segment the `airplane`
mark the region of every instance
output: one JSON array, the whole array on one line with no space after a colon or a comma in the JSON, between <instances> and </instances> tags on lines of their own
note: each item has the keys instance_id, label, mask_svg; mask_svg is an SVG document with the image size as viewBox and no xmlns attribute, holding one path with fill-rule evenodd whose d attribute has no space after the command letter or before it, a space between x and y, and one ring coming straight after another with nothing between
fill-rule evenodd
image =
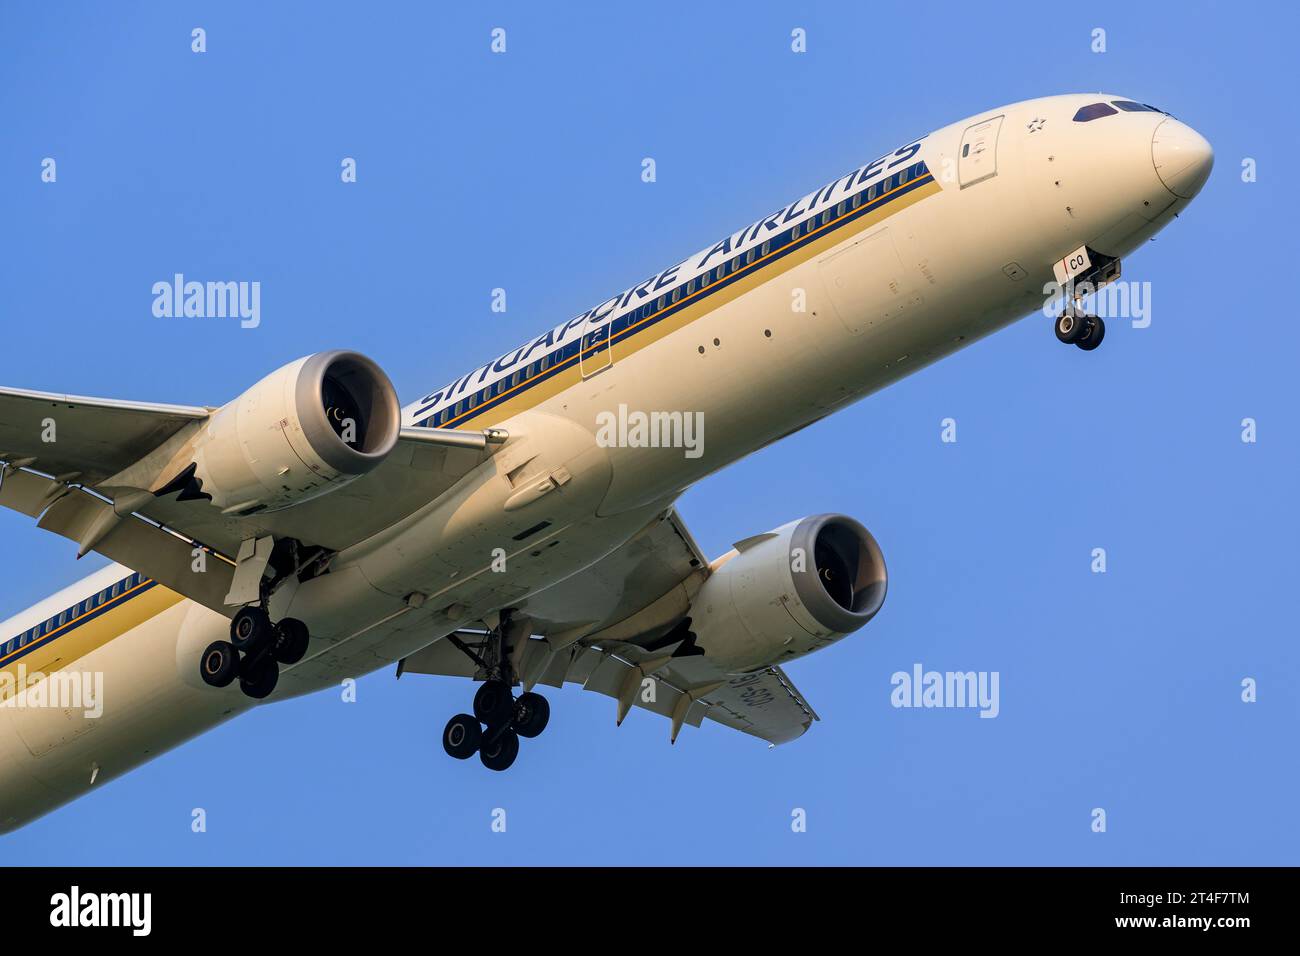
<instances>
[{"instance_id":1,"label":"airplane","mask_svg":"<svg viewBox=\"0 0 1300 956\"><path fill-rule=\"evenodd\" d=\"M382 668L476 681L470 712L451 716L442 738L448 755L503 771L547 725L550 704L536 689L574 683L615 699L620 724L634 705L666 718L671 742L706 718L776 745L799 738L819 717L785 672L787 663L859 631L881 610L889 581L882 549L863 523L843 514L813 514L744 538L710 561L674 509L681 493L710 474L1035 311L1062 289L1055 338L1086 353L1102 343L1106 324L1083 308L1083 290L1117 280L1122 261L1185 209L1210 176L1214 151L1198 132L1161 109L1115 94L1070 94L1029 100L980 113L892 149L403 407L382 368L356 351L332 350L291 361L221 407L165 405L0 388L0 503L114 563L0 625L0 832L9 832L258 704L310 693Z\"/></svg>"}]
</instances>

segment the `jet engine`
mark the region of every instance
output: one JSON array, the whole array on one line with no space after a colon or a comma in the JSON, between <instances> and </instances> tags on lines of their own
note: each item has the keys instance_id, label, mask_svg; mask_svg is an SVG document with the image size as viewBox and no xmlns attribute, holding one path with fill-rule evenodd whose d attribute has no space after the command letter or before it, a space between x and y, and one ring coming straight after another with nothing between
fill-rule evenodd
<instances>
[{"instance_id":1,"label":"jet engine","mask_svg":"<svg viewBox=\"0 0 1300 956\"><path fill-rule=\"evenodd\" d=\"M195 441L193 480L181 497L210 496L214 505L233 515L284 508L338 489L379 466L396 445L401 427L401 412L395 390L385 373L371 360L355 352L338 350L309 355L277 370L213 414Z\"/></svg>"},{"instance_id":2,"label":"jet engine","mask_svg":"<svg viewBox=\"0 0 1300 956\"><path fill-rule=\"evenodd\" d=\"M728 672L745 671L798 657L834 642L864 626L881 609L887 589L887 573L881 549L866 527L849 517L832 513L807 517L737 543L736 548L712 563L712 572L693 600L689 614L696 647Z\"/></svg>"}]
</instances>

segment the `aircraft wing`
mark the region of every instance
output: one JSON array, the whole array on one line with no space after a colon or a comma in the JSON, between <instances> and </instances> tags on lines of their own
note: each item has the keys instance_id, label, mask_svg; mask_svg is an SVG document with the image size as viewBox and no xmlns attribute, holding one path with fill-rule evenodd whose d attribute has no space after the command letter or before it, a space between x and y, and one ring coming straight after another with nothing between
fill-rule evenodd
<instances>
[{"instance_id":1,"label":"aircraft wing","mask_svg":"<svg viewBox=\"0 0 1300 956\"><path fill-rule=\"evenodd\" d=\"M634 705L670 719L670 739L675 740L682 725L700 726L704 717L774 744L785 743L803 734L818 716L779 666L744 674L727 674L701 654L680 654L690 602L709 573L708 563L674 510L669 510L596 565L524 601L518 610L532 618L534 634L520 654L517 670L525 687L571 683L616 699L619 724ZM483 675L461 646L472 650L483 634L466 631L428 646L399 663L398 674L421 673L482 679Z\"/></svg>"},{"instance_id":2,"label":"aircraft wing","mask_svg":"<svg viewBox=\"0 0 1300 956\"><path fill-rule=\"evenodd\" d=\"M221 613L230 613L224 601L232 582L235 558L243 541L267 536L295 538L304 545L337 552L400 520L436 498L493 453L493 447L465 445L466 433L443 435L439 429L404 429L395 450L372 472L328 494L284 510L243 516L225 515L205 500L179 501L177 493L156 493L126 481L141 462L187 430L202 428L214 409L120 401L0 388L0 504L38 519L38 526L77 541L80 555L93 550L155 579L166 586ZM201 575L192 571L196 546L212 555Z\"/></svg>"}]
</instances>

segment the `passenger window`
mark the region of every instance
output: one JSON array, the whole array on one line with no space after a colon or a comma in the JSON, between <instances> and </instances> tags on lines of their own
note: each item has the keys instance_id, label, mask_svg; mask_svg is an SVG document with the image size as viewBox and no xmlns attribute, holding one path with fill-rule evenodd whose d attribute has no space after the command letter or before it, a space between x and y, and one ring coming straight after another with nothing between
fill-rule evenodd
<instances>
[{"instance_id":1,"label":"passenger window","mask_svg":"<svg viewBox=\"0 0 1300 956\"><path fill-rule=\"evenodd\" d=\"M1117 110L1104 102L1087 105L1081 108L1077 111L1073 118L1074 122L1086 122L1107 116L1116 114Z\"/></svg>"}]
</instances>

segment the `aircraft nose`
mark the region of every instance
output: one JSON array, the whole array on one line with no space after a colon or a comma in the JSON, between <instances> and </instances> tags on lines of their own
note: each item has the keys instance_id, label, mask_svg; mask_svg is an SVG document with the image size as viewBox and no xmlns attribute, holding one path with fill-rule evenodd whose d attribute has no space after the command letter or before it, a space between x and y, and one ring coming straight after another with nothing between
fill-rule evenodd
<instances>
[{"instance_id":1,"label":"aircraft nose","mask_svg":"<svg viewBox=\"0 0 1300 956\"><path fill-rule=\"evenodd\" d=\"M1181 199L1191 199L1197 194L1207 180L1213 165L1213 150L1209 142L1192 128L1172 118L1167 118L1156 127L1152 140L1152 159L1158 176L1167 189Z\"/></svg>"}]
</instances>

